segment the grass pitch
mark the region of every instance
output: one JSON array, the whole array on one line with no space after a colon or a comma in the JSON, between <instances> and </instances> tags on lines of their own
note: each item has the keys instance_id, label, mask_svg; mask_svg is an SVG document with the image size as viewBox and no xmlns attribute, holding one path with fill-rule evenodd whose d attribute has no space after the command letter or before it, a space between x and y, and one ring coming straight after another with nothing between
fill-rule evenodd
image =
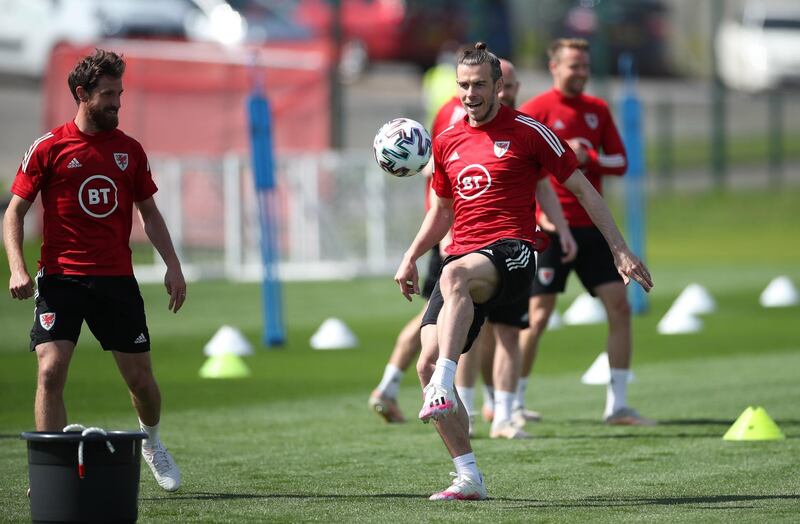
<instances>
[{"instance_id":1,"label":"grass pitch","mask_svg":"<svg viewBox=\"0 0 800 524\"><path fill-rule=\"evenodd\" d=\"M544 413L544 422L530 426L536 439L518 442L489 440L487 424L480 425L474 447L492 499L481 503L429 503L426 496L447 486L452 465L433 429L412 420L420 399L413 371L404 379L400 402L411 423L388 427L366 408L367 395L379 380L397 331L420 305L404 302L389 278L335 283L292 283L285 287L288 346L279 350L260 350L246 361L253 375L245 380L202 380L197 374L205 359L201 349L221 324L236 325L257 346L261 335L259 286L210 282L191 285L187 305L177 316L166 312L166 297L161 286L143 286L154 345L154 366L164 396L163 436L183 470L184 486L174 495L161 491L143 468L139 512L141 522L281 522L580 521L741 522L796 521L800 512L800 390L800 332L797 308L767 310L758 306L758 295L772 277L784 273L800 284L798 191L777 194L711 195L665 199L651 203L649 262L656 280L649 313L634 319L636 381L630 387L631 404L661 423L653 428L608 428L599 422L604 400L604 388L580 385L579 377L604 347L604 326L572 327L546 333L527 403ZM31 429L36 358L26 351L32 304L0 299L0 452L2 521L29 521L26 452L18 433ZM114 429L134 429L135 417L113 363L85 330L71 369L66 395L70 421ZM705 285L717 301L718 312L704 318L704 330L696 335L660 336L654 326L682 288L693 281ZM748 405L763 405L785 433L786 441L724 442L721 435ZM359 348L347 351L311 351L307 342L313 331L330 315L343 319L360 338ZM562 312L580 288L571 281L570 292L558 306ZM8 280L4 261L0 278Z\"/></svg>"}]
</instances>

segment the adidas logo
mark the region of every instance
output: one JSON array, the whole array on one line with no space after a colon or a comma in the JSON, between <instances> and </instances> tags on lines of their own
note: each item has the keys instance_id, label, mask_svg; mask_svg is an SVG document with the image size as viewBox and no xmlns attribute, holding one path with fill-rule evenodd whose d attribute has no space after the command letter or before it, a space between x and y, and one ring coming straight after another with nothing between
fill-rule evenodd
<instances>
[{"instance_id":1,"label":"adidas logo","mask_svg":"<svg viewBox=\"0 0 800 524\"><path fill-rule=\"evenodd\" d=\"M448 159L448 161L452 162L453 161L461 159L457 151L456 150Z\"/></svg>"},{"instance_id":2,"label":"adidas logo","mask_svg":"<svg viewBox=\"0 0 800 524\"><path fill-rule=\"evenodd\" d=\"M66 167L70 169L74 168L78 168L82 167L82 164L76 159L78 158L73 158Z\"/></svg>"},{"instance_id":3,"label":"adidas logo","mask_svg":"<svg viewBox=\"0 0 800 524\"><path fill-rule=\"evenodd\" d=\"M147 339L143 333L142 333L135 339L134 344L139 344L148 342L147 341Z\"/></svg>"}]
</instances>

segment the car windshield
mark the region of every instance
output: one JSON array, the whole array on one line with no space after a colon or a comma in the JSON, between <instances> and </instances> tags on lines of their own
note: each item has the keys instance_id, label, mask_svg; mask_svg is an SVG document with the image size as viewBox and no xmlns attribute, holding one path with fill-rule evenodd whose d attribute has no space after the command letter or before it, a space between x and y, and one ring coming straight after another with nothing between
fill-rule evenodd
<instances>
[{"instance_id":1,"label":"car windshield","mask_svg":"<svg viewBox=\"0 0 800 524\"><path fill-rule=\"evenodd\" d=\"M246 19L248 26L247 40L252 41L281 40L304 40L313 36L313 32L309 28L303 27L295 21L295 12L298 4L298 0L227 0L230 5Z\"/></svg>"},{"instance_id":2,"label":"car windshield","mask_svg":"<svg viewBox=\"0 0 800 524\"><path fill-rule=\"evenodd\" d=\"M783 18L766 18L763 23L763 27L766 29L791 30L800 30L800 18L795 19Z\"/></svg>"}]
</instances>

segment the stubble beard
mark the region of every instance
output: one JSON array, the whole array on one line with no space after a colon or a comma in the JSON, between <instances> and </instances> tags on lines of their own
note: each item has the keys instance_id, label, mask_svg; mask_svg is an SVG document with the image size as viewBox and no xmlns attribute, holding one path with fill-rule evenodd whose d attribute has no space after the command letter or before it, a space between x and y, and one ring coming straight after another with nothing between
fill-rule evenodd
<instances>
[{"instance_id":1,"label":"stubble beard","mask_svg":"<svg viewBox=\"0 0 800 524\"><path fill-rule=\"evenodd\" d=\"M108 112L106 107L102 109L88 105L87 110L87 116L98 130L103 131L110 131L117 128L119 122L117 114Z\"/></svg>"}]
</instances>

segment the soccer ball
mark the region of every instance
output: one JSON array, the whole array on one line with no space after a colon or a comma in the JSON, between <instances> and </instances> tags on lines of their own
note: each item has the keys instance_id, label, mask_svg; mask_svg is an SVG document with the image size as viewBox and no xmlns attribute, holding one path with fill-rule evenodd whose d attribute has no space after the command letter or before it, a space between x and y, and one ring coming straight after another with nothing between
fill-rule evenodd
<instances>
[{"instance_id":1,"label":"soccer ball","mask_svg":"<svg viewBox=\"0 0 800 524\"><path fill-rule=\"evenodd\" d=\"M415 175L427 165L431 154L431 137L422 124L414 120L406 118L397 118L388 122L381 127L374 138L373 147L375 157L378 164L384 172L397 177L406 177Z\"/></svg>"}]
</instances>

